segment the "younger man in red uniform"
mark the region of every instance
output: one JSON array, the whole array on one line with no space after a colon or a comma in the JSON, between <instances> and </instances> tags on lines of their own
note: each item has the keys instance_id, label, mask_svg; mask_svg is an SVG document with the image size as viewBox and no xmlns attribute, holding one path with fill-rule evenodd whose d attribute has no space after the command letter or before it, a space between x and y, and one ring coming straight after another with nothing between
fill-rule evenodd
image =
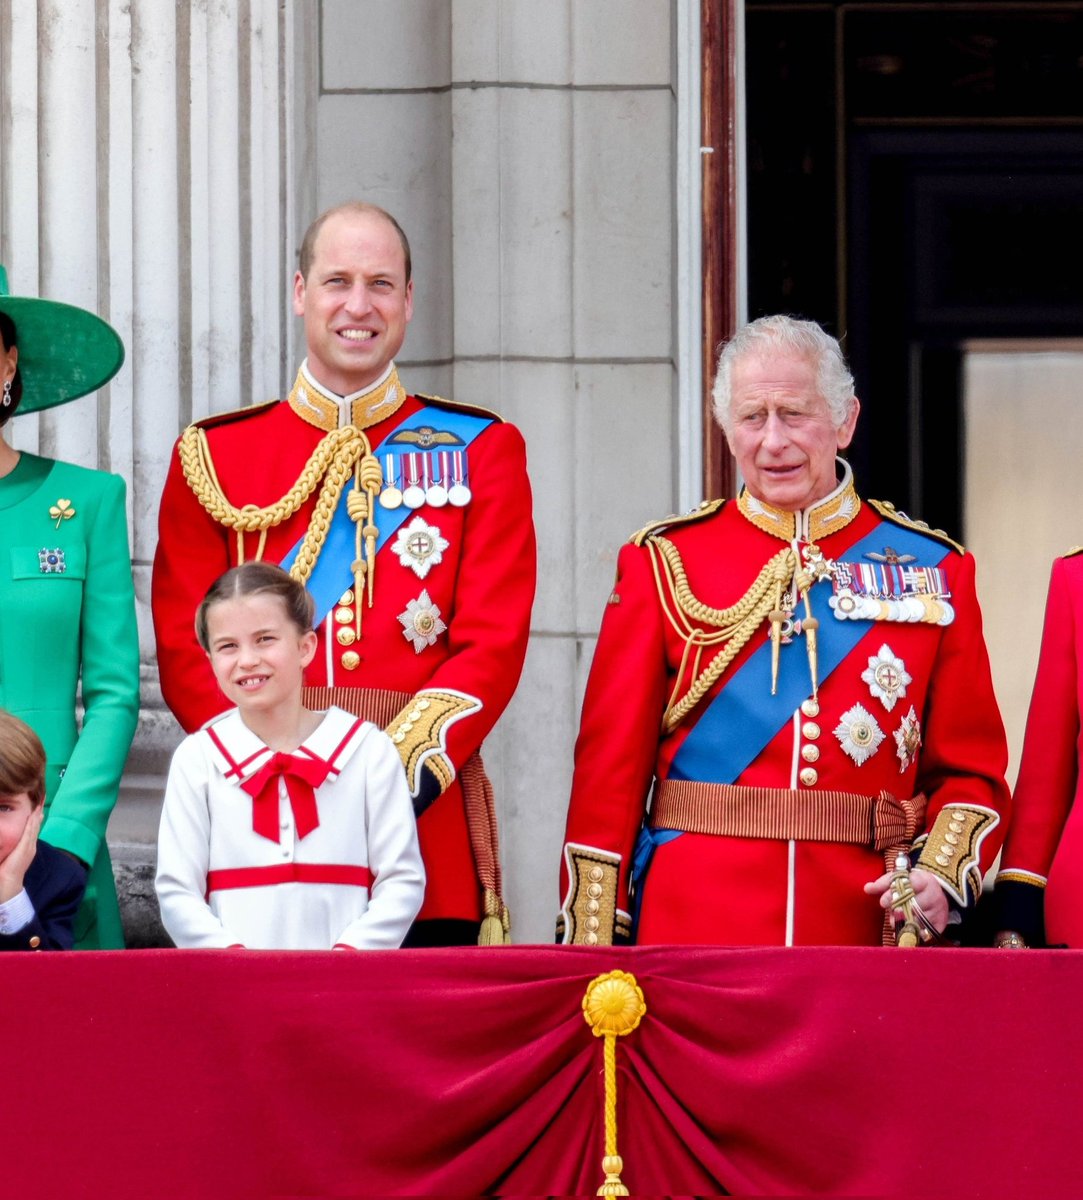
<instances>
[{"instance_id":1,"label":"younger man in red uniform","mask_svg":"<svg viewBox=\"0 0 1083 1200\"><path fill-rule=\"evenodd\" d=\"M891 870L900 851L915 860L912 881L927 938L943 931L956 910L972 905L1003 834L1006 748L981 629L972 558L943 535L856 494L849 467L836 456L853 438L859 407L839 344L813 323L769 316L741 329L722 352L715 390L716 412L746 484L740 496L643 529L621 552L585 696L562 865L559 930L565 942L601 944L617 941L741 944L872 944L891 938Z\"/></svg>"},{"instance_id":2,"label":"younger man in red uniform","mask_svg":"<svg viewBox=\"0 0 1083 1200\"><path fill-rule=\"evenodd\" d=\"M418 816L418 832L428 880L425 904L406 945L459 943L481 939L499 942L506 934L491 791L477 751L514 692L524 659L535 583L535 545L523 439L516 429L488 410L405 392L394 365L413 311L413 286L408 240L388 212L355 202L331 209L315 221L304 238L293 292L293 311L304 319L307 354L288 399L203 420L183 433L164 490L151 594L163 696L188 732L227 707L193 633L193 614L209 583L239 561L256 558L279 562L306 585L316 600L318 651L306 674L309 707L341 706L385 726L400 752Z\"/></svg>"}]
</instances>

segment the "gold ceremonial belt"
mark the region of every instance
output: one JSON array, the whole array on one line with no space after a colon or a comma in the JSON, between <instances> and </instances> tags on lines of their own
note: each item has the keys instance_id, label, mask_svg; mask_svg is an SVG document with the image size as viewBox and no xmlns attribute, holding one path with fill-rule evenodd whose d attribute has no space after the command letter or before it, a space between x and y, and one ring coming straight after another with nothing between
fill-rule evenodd
<instances>
[{"instance_id":1,"label":"gold ceremonial belt","mask_svg":"<svg viewBox=\"0 0 1083 1200\"><path fill-rule=\"evenodd\" d=\"M910 799L897 799L885 790L876 796L829 790L802 791L776 788L729 785L682 780L656 781L649 818L651 828L751 839L795 840L849 843L880 851L909 849L923 821L927 800L922 793Z\"/></svg>"}]
</instances>

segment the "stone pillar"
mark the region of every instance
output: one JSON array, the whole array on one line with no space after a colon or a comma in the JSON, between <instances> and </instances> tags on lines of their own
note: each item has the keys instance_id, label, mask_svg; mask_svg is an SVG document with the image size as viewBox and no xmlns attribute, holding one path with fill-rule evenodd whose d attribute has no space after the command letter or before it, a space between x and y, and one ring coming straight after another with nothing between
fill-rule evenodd
<instances>
[{"instance_id":1,"label":"stone pillar","mask_svg":"<svg viewBox=\"0 0 1083 1200\"><path fill-rule=\"evenodd\" d=\"M288 372L285 307L292 264L286 249L286 60L282 32L296 5L263 0L170 4L157 0L0 0L0 258L8 267L12 292L67 301L95 310L117 328L126 344L127 362L109 388L61 408L14 421L14 444L126 477L141 642L143 711L110 834L122 877L137 894L127 913L136 942L155 938L156 905L148 885L164 774L181 731L161 703L149 611L149 581L160 492L177 433L190 419L280 395Z\"/></svg>"}]
</instances>

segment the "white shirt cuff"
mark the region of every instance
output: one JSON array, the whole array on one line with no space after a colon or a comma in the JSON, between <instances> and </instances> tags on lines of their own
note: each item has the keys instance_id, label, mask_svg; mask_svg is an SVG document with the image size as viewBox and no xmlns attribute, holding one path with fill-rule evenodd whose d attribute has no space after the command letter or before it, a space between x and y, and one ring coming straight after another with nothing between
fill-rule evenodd
<instances>
[{"instance_id":1,"label":"white shirt cuff","mask_svg":"<svg viewBox=\"0 0 1083 1200\"><path fill-rule=\"evenodd\" d=\"M30 924L36 914L33 905L25 889L9 900L0 904L0 934L12 935L18 932Z\"/></svg>"}]
</instances>

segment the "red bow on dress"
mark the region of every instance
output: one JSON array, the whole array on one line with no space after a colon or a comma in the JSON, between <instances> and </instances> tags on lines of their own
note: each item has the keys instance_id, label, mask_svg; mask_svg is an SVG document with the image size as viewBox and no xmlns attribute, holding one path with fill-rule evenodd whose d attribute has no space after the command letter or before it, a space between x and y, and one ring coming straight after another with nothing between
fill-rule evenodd
<instances>
[{"instance_id":1,"label":"red bow on dress","mask_svg":"<svg viewBox=\"0 0 1083 1200\"><path fill-rule=\"evenodd\" d=\"M330 771L330 764L319 758L276 752L259 770L240 786L253 798L253 829L256 834L280 843L278 779L283 776L299 838L303 838L319 825L315 789L323 783Z\"/></svg>"}]
</instances>

